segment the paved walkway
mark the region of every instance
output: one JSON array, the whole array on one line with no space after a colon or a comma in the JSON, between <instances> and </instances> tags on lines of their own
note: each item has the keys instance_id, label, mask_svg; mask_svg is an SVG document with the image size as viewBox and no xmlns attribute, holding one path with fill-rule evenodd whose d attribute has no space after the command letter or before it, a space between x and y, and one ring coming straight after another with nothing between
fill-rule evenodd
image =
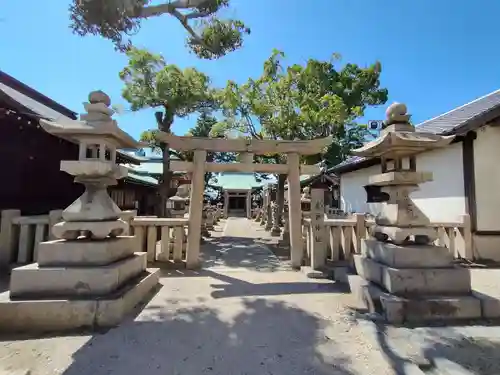
<instances>
[{"instance_id":1,"label":"paved walkway","mask_svg":"<svg viewBox=\"0 0 500 375\"><path fill-rule=\"evenodd\" d=\"M451 329L430 330L388 329L357 317L348 306L353 304L353 298L343 287L326 280L309 280L302 273L287 270L262 243L265 236L256 225L244 219L229 219L204 247L205 270L197 272L172 271L161 278L162 288L147 304L137 317L106 333L30 340L3 341L0 347L0 367L10 374L29 369L31 375L111 375L156 375L291 375L300 374L323 375L390 375L395 374L418 375L424 374L409 359L412 354L424 353L439 359L447 358L473 370L469 374L500 375L498 356L500 345L493 337L500 337L496 328L473 327L468 332ZM446 364L428 374L445 374L442 370Z\"/></svg>"},{"instance_id":2,"label":"paved walkway","mask_svg":"<svg viewBox=\"0 0 500 375\"><path fill-rule=\"evenodd\" d=\"M272 237L259 224L245 218L234 217L230 217L218 226L202 249L203 269L218 271L273 271L289 269L288 264L281 262L267 246L266 242L272 241Z\"/></svg>"}]
</instances>

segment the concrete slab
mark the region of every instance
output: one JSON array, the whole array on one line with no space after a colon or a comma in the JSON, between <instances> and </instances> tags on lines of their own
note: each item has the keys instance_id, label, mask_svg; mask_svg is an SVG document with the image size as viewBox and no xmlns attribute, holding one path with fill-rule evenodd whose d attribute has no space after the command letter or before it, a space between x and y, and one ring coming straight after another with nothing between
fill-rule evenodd
<instances>
[{"instance_id":1,"label":"concrete slab","mask_svg":"<svg viewBox=\"0 0 500 375\"><path fill-rule=\"evenodd\" d=\"M449 267L453 261L453 256L449 250L445 247L421 245L401 246L390 243L385 243L372 239L362 240L361 252L363 255L373 260L388 266L396 268L430 268Z\"/></svg>"},{"instance_id":2,"label":"concrete slab","mask_svg":"<svg viewBox=\"0 0 500 375\"><path fill-rule=\"evenodd\" d=\"M130 257L105 266L81 267L41 267L36 263L18 267L12 270L10 288L10 294L11 298L27 297L31 298L44 297L52 298L59 296L73 297L80 296L100 296L108 294L114 291L130 279L138 275L146 269L147 263L147 253L136 253Z\"/></svg>"},{"instance_id":3,"label":"concrete slab","mask_svg":"<svg viewBox=\"0 0 500 375\"><path fill-rule=\"evenodd\" d=\"M139 249L136 238L132 236L123 236L103 241L92 241L83 239L78 241L73 241L59 240L43 242L39 244L37 261L40 266L71 266L75 265L82 266L94 266L107 265L130 256Z\"/></svg>"},{"instance_id":4,"label":"concrete slab","mask_svg":"<svg viewBox=\"0 0 500 375\"><path fill-rule=\"evenodd\" d=\"M10 300L8 291L0 294L0 332L31 333L39 333L58 332L111 327L118 324L158 285L159 275L158 269L145 272L129 282L120 289L111 295L99 298L80 300L71 299L49 300Z\"/></svg>"},{"instance_id":5,"label":"concrete slab","mask_svg":"<svg viewBox=\"0 0 500 375\"><path fill-rule=\"evenodd\" d=\"M471 291L469 270L461 267L439 268L403 268L401 269L389 267L373 260L359 255L353 255L357 273L364 278L384 287L389 293L398 295L421 294L469 294Z\"/></svg>"}]
</instances>

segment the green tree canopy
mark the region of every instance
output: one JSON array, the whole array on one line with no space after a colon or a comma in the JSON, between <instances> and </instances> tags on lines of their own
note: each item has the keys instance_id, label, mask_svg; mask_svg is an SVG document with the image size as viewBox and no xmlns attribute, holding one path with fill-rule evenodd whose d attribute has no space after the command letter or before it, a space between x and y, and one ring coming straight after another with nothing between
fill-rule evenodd
<instances>
[{"instance_id":1,"label":"green tree canopy","mask_svg":"<svg viewBox=\"0 0 500 375\"><path fill-rule=\"evenodd\" d=\"M178 21L188 33L187 44L191 51L201 58L208 59L216 59L242 46L244 36L250 33L250 29L246 27L241 20L223 19L218 16L220 10L229 6L231 0L168 0L161 4L149 5L150 0L73 0L69 8L70 12L71 27L74 33L82 36L89 35L99 35L114 42L116 50L126 51L132 46L130 36L138 31L144 19L164 15L169 15Z\"/></svg>"},{"instance_id":2,"label":"green tree canopy","mask_svg":"<svg viewBox=\"0 0 500 375\"><path fill-rule=\"evenodd\" d=\"M220 101L226 120L221 126L225 126L226 130L235 129L245 136L262 139L291 140L308 140L332 135L334 140L328 150L318 150L318 155L306 158L304 162L315 163L321 160L321 154L325 152L328 161L335 162L343 160L353 147L356 147L363 136L366 127L357 125L353 120L363 115L367 106L386 103L388 91L380 86L381 63L377 62L364 68L352 63L348 63L341 67L337 66L340 59L339 54L334 54L329 62L310 58L305 65L295 64L287 66L283 63L284 53L275 49L269 58L264 62L262 75L256 79L249 78L246 83L240 84L230 81L220 93ZM279 203L283 201L282 194L286 176L278 176ZM266 155L265 162L281 163L284 155Z\"/></svg>"},{"instance_id":3,"label":"green tree canopy","mask_svg":"<svg viewBox=\"0 0 500 375\"><path fill-rule=\"evenodd\" d=\"M257 79L250 79L241 86L230 80L220 95L221 105L227 121L221 125L237 130L243 134L256 138L267 138L279 140L311 139L333 135L335 143L328 152L331 156L337 149L341 158L350 151L349 146L358 146L358 141L363 138L366 127L355 124L354 120L363 115L367 106L383 104L387 101L388 90L380 87L381 64L377 62L365 68L349 63L340 68L336 66L341 56L335 53L330 61L324 61L309 59L305 65L295 64L288 66L283 65L284 53L274 49L271 56L264 62L262 75Z\"/></svg>"},{"instance_id":4,"label":"green tree canopy","mask_svg":"<svg viewBox=\"0 0 500 375\"><path fill-rule=\"evenodd\" d=\"M158 148L163 153L163 175L160 182L160 194L161 198L159 215L165 216L166 204L170 189L171 174L169 170L171 152L167 144L159 141L156 136L159 131L170 133L172 125L175 119L185 117L192 113L209 110L216 107L215 92L210 86L210 80L205 74L193 68L182 69L175 65L166 63L162 56L140 49L132 48L127 51L128 64L119 74L124 83L122 95L130 104L133 111L149 108L157 108L158 110L155 114L157 129L148 130L142 133L141 140L147 142L153 149Z\"/></svg>"}]
</instances>

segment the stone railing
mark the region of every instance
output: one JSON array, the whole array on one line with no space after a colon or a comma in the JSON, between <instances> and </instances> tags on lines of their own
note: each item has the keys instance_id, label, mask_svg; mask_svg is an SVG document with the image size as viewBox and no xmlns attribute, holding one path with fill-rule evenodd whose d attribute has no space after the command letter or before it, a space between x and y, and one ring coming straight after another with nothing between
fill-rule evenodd
<instances>
[{"instance_id":1,"label":"stone railing","mask_svg":"<svg viewBox=\"0 0 500 375\"><path fill-rule=\"evenodd\" d=\"M135 217L131 222L131 230L133 235L137 238L139 249L147 253L148 262L161 262L184 263L187 259L187 238L186 234L189 221L187 218L168 218L146 217Z\"/></svg>"},{"instance_id":2,"label":"stone railing","mask_svg":"<svg viewBox=\"0 0 500 375\"><path fill-rule=\"evenodd\" d=\"M366 219L364 214L355 214L346 218L324 219L324 237L326 244L326 259L330 261L349 260L351 259L352 254L357 254L361 252L361 240L368 237L368 228L375 224L373 219ZM436 222L430 224L438 231L438 238L435 243L436 245L443 246L449 249L456 258L463 258L469 260L473 260L473 247L470 220L469 215L462 215L460 221L454 222ZM303 218L304 248L304 254L306 259L310 259L314 244L312 237L311 218Z\"/></svg>"},{"instance_id":3,"label":"stone railing","mask_svg":"<svg viewBox=\"0 0 500 375\"><path fill-rule=\"evenodd\" d=\"M60 221L62 217L62 210L52 210L47 215L21 216L20 210L13 210L1 210L0 233L0 267L8 267L14 264L28 264L37 261L38 246L40 242L56 239L49 230L52 226ZM129 222L136 216L136 211L123 211L122 215L122 219Z\"/></svg>"}]
</instances>

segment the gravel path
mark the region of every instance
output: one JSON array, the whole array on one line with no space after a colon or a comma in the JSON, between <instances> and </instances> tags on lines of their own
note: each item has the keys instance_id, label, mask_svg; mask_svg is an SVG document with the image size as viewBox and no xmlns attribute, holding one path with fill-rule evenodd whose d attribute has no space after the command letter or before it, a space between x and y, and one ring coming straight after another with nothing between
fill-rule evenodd
<instances>
[{"instance_id":1,"label":"gravel path","mask_svg":"<svg viewBox=\"0 0 500 375\"><path fill-rule=\"evenodd\" d=\"M0 346L0 367L8 374L30 370L30 375L112 375L145 374L192 375L204 374L223 375L291 375L300 374L323 375L362 375L423 374L408 361L408 356L422 348L423 338L429 336L429 332L419 332L419 339L411 340L414 330L382 328L362 319L356 319L349 306L354 304L353 297L341 286L326 280L309 280L301 272L287 271L277 267L258 267L264 258L244 252L238 247L224 246L224 252L214 255L220 262L200 272L166 271L161 279L162 287L135 319L131 319L117 328L101 334L12 341L4 340ZM233 228L240 227L245 223L236 221L227 225L224 235L234 237ZM236 256L232 251L255 261L248 263L236 261ZM205 261L214 261L209 254ZM477 362L482 357L475 352ZM490 372L478 372L474 374L490 374Z\"/></svg>"}]
</instances>

